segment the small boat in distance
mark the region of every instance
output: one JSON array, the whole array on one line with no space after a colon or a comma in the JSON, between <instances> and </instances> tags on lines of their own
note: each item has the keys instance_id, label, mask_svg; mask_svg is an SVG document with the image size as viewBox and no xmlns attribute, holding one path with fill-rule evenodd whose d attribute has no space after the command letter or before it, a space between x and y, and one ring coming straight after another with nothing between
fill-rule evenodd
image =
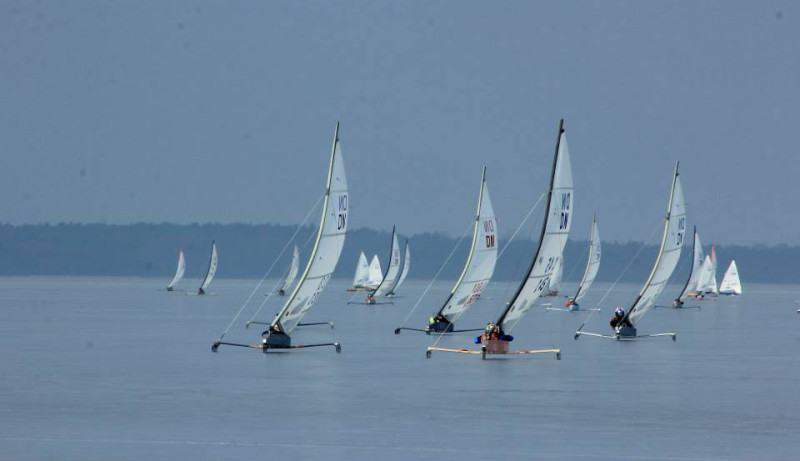
<instances>
[{"instance_id":1,"label":"small boat in distance","mask_svg":"<svg viewBox=\"0 0 800 461\"><path fill-rule=\"evenodd\" d=\"M293 282L296 277L299 270L299 253L298 248L295 244L293 252L293 256L290 268L288 273L286 277L279 290L279 295L284 296L287 289L291 286Z\"/></svg>"},{"instance_id":2,"label":"small boat in distance","mask_svg":"<svg viewBox=\"0 0 800 461\"><path fill-rule=\"evenodd\" d=\"M683 289L677 298L673 302L673 307L680 308L684 307L684 301L691 296L696 296L699 281L700 281L704 261L704 257L702 247L699 236L695 225L693 233L694 234L693 243L692 264L689 276Z\"/></svg>"},{"instance_id":3,"label":"small boat in distance","mask_svg":"<svg viewBox=\"0 0 800 461\"><path fill-rule=\"evenodd\" d=\"M567 299L565 303L565 309L559 308L548 308L548 310L564 310L574 312L585 310L599 311L599 308L587 309L581 309L579 302L583 297L595 279L598 271L601 259L601 243L595 215L593 215L590 233L589 252L586 267L581 281L575 295Z\"/></svg>"},{"instance_id":4,"label":"small boat in distance","mask_svg":"<svg viewBox=\"0 0 800 461\"><path fill-rule=\"evenodd\" d=\"M181 281L185 273L186 267L183 250L181 249L178 253L178 263L175 275L173 279L166 288L167 291L173 291L175 285Z\"/></svg>"},{"instance_id":5,"label":"small boat in distance","mask_svg":"<svg viewBox=\"0 0 800 461\"><path fill-rule=\"evenodd\" d=\"M726 295L738 295L742 294L742 289L735 260L732 260L722 279L719 289L719 294Z\"/></svg>"},{"instance_id":6,"label":"small boat in distance","mask_svg":"<svg viewBox=\"0 0 800 461\"><path fill-rule=\"evenodd\" d=\"M386 296L388 297L392 297L396 296L395 290L397 290L406 278L410 269L411 258L410 253L410 248L408 238L405 242L404 255L401 267L400 276L397 280L394 285Z\"/></svg>"},{"instance_id":7,"label":"small boat in distance","mask_svg":"<svg viewBox=\"0 0 800 461\"><path fill-rule=\"evenodd\" d=\"M346 289L349 291L361 291L366 290L369 283L370 266L363 251L361 250L357 264L352 286Z\"/></svg>"},{"instance_id":8,"label":"small boat in distance","mask_svg":"<svg viewBox=\"0 0 800 461\"><path fill-rule=\"evenodd\" d=\"M387 303L377 303L376 296L387 296L395 284L399 277L401 258L399 245L396 233L396 226L393 226L391 238L391 243L389 257L389 262L387 266L386 271L377 287L369 293L367 295L363 304L373 305L380 304L392 304L391 302ZM377 260L377 255L375 259Z\"/></svg>"},{"instance_id":9,"label":"small boat in distance","mask_svg":"<svg viewBox=\"0 0 800 461\"><path fill-rule=\"evenodd\" d=\"M217 248L215 242L216 241L212 241L211 254L209 262L209 266L206 274L201 285L198 290L197 295L205 295L207 288L213 279L217 270L218 263L218 259Z\"/></svg>"},{"instance_id":10,"label":"small boat in distance","mask_svg":"<svg viewBox=\"0 0 800 461\"><path fill-rule=\"evenodd\" d=\"M373 255L373 257L369 266L368 276L368 280L366 285L366 289L373 290L377 288L381 283L383 279L383 273L379 259L377 255Z\"/></svg>"}]
</instances>

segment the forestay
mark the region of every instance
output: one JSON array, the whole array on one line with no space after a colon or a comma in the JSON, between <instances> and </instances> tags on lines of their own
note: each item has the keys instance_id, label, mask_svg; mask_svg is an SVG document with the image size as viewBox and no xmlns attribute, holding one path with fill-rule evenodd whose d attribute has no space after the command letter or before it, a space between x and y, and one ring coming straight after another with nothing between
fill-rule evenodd
<instances>
[{"instance_id":1,"label":"forestay","mask_svg":"<svg viewBox=\"0 0 800 461\"><path fill-rule=\"evenodd\" d=\"M177 269L174 277L167 287L168 290L171 290L175 285L181 281L185 273L186 267L183 250L179 250L178 256L178 260Z\"/></svg>"},{"instance_id":2,"label":"forestay","mask_svg":"<svg viewBox=\"0 0 800 461\"><path fill-rule=\"evenodd\" d=\"M410 255L410 249L408 239L405 243L404 254L400 275L390 293L395 295L395 291L401 285L407 276L410 269L411 258Z\"/></svg>"},{"instance_id":3,"label":"forestay","mask_svg":"<svg viewBox=\"0 0 800 461\"><path fill-rule=\"evenodd\" d=\"M357 264L353 282L353 286L358 287L363 287L367 285L369 281L369 264L363 251L360 254Z\"/></svg>"},{"instance_id":4,"label":"forestay","mask_svg":"<svg viewBox=\"0 0 800 461\"><path fill-rule=\"evenodd\" d=\"M460 276L437 315L443 315L448 321L452 322L480 297L481 293L492 277L496 264L499 241L497 237L497 221L493 209L486 180L486 168L484 167L479 191L478 204L473 233L473 240L467 260Z\"/></svg>"},{"instance_id":5,"label":"forestay","mask_svg":"<svg viewBox=\"0 0 800 461\"><path fill-rule=\"evenodd\" d=\"M217 248L215 243L216 242L212 241L211 255L208 269L207 273L201 285L200 289L205 290L209 285L213 279L217 270L218 262Z\"/></svg>"},{"instance_id":6,"label":"forestay","mask_svg":"<svg viewBox=\"0 0 800 461\"><path fill-rule=\"evenodd\" d=\"M535 301L544 291L556 265L562 254L568 238L571 225L571 217L573 210L573 184L569 152L562 120L560 125L552 171L545 217L541 231L538 247L525 278L509 303L496 322L505 333L510 333L525 313L533 307Z\"/></svg>"},{"instance_id":7,"label":"forestay","mask_svg":"<svg viewBox=\"0 0 800 461\"><path fill-rule=\"evenodd\" d=\"M695 226L694 229L693 254L692 265L690 275L681 293L677 299L682 302L690 293L694 293L698 286L698 281L700 280L704 258L701 242Z\"/></svg>"},{"instance_id":8,"label":"forestay","mask_svg":"<svg viewBox=\"0 0 800 461\"><path fill-rule=\"evenodd\" d=\"M401 259L401 255L395 227L393 226L390 251L389 256L389 262L387 266L386 272L381 282L375 290L373 294L375 296L385 295L390 293L399 275Z\"/></svg>"},{"instance_id":9,"label":"forestay","mask_svg":"<svg viewBox=\"0 0 800 461\"><path fill-rule=\"evenodd\" d=\"M299 253L297 245L294 246L293 256L290 268L285 280L281 287L280 291L285 291L291 286L295 279L299 270Z\"/></svg>"},{"instance_id":10,"label":"forestay","mask_svg":"<svg viewBox=\"0 0 800 461\"><path fill-rule=\"evenodd\" d=\"M383 274L378 256L374 254L369 266L368 275L368 282L367 286L373 289L377 287L382 282L383 278Z\"/></svg>"},{"instance_id":11,"label":"forestay","mask_svg":"<svg viewBox=\"0 0 800 461\"><path fill-rule=\"evenodd\" d=\"M331 277L338 262L345 240L347 230L349 197L344 165L338 135L339 126L337 122L332 150L320 225L311 255L296 287L271 325L288 334L293 330L312 306L324 289Z\"/></svg>"},{"instance_id":12,"label":"forestay","mask_svg":"<svg viewBox=\"0 0 800 461\"><path fill-rule=\"evenodd\" d=\"M586 267L583 276L573 300L575 303L579 303L580 299L585 296L586 292L592 284L595 279L599 269L602 253L599 232L596 220L596 216L593 216L590 233L590 238L589 253Z\"/></svg>"},{"instance_id":13,"label":"forestay","mask_svg":"<svg viewBox=\"0 0 800 461\"><path fill-rule=\"evenodd\" d=\"M735 294L737 295L742 293L742 289L735 260L732 260L722 279L719 289L719 294Z\"/></svg>"},{"instance_id":14,"label":"forestay","mask_svg":"<svg viewBox=\"0 0 800 461\"><path fill-rule=\"evenodd\" d=\"M658 255L653 269L639 295L627 314L627 318L635 325L652 307L668 282L679 260L685 237L686 221L685 205L683 193L678 172L678 165L676 164L662 239Z\"/></svg>"}]
</instances>

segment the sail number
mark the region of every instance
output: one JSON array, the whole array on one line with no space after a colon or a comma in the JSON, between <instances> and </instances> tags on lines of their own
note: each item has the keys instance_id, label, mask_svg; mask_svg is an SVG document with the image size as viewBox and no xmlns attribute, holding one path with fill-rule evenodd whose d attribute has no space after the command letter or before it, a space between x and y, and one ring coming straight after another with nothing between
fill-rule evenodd
<instances>
[{"instance_id":1,"label":"sail number","mask_svg":"<svg viewBox=\"0 0 800 461\"><path fill-rule=\"evenodd\" d=\"M337 230L343 230L346 226L347 215L348 201L348 195L340 195L338 201L338 211Z\"/></svg>"},{"instance_id":2,"label":"sail number","mask_svg":"<svg viewBox=\"0 0 800 461\"><path fill-rule=\"evenodd\" d=\"M678 246L682 245L684 238L686 224L685 220L687 219L685 217L681 217L678 221L678 231L676 237L676 241L675 245Z\"/></svg>"},{"instance_id":3,"label":"sail number","mask_svg":"<svg viewBox=\"0 0 800 461\"><path fill-rule=\"evenodd\" d=\"M494 220L484 220L483 223L485 236L485 240L486 248L495 248Z\"/></svg>"},{"instance_id":4,"label":"sail number","mask_svg":"<svg viewBox=\"0 0 800 461\"><path fill-rule=\"evenodd\" d=\"M567 192L561 194L561 210L560 217L559 230L563 230L567 229L569 223L569 219L571 200L571 193Z\"/></svg>"}]
</instances>

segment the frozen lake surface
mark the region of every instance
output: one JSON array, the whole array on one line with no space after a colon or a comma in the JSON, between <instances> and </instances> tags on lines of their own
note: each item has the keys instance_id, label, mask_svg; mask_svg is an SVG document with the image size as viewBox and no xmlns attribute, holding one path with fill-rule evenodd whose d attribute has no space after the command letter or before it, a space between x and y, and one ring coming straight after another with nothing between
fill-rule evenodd
<instances>
[{"instance_id":1,"label":"frozen lake surface","mask_svg":"<svg viewBox=\"0 0 800 461\"><path fill-rule=\"evenodd\" d=\"M800 315L796 313L800 287L745 284L745 295L704 301L701 309L654 309L642 321L639 334L676 331L677 343L665 338L625 342L585 337L573 341L573 332L590 314L533 310L514 331L514 348L562 348L561 362L548 355L482 359L474 355L435 353L429 361L424 352L434 339L419 332L394 335L428 283L408 280L391 306L346 305L351 296L344 280L333 281L304 322L333 320L337 328L301 327L293 335L294 343L341 341L342 353L326 348L264 354L255 350L222 346L216 355L209 349L256 284L254 280L215 280L210 289L217 296L193 297L162 291L167 280L90 278L0 278L0 459L159 460L277 459L291 460L438 460L517 459L568 460L800 460ZM517 284L494 283L458 323L461 328L481 327L494 318ZM618 285L585 327L586 331L609 332L607 320L614 305L630 306L639 285ZM447 294L451 282L436 283L405 326L422 327ZM257 343L261 329L243 327L256 308L252 305L225 339ZM440 347L472 347L472 334L445 336ZM584 308L599 300L610 285L597 283L585 299ZM283 299L271 298L259 320L271 320ZM669 286L662 301L668 301L681 287ZM191 279L180 284L191 288L200 283ZM555 305L564 299L544 298Z\"/></svg>"}]
</instances>

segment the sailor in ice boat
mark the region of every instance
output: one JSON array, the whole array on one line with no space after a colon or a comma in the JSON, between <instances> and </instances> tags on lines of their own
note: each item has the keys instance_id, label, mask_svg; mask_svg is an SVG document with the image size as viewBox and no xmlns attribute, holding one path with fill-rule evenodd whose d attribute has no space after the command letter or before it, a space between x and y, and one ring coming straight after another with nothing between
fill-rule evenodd
<instances>
[{"instance_id":1,"label":"sailor in ice boat","mask_svg":"<svg viewBox=\"0 0 800 461\"><path fill-rule=\"evenodd\" d=\"M626 327L633 328L632 324L629 319L625 319L625 310L621 307L617 307L614 313L609 322L611 328L616 331L622 327Z\"/></svg>"},{"instance_id":2,"label":"sailor in ice boat","mask_svg":"<svg viewBox=\"0 0 800 461\"><path fill-rule=\"evenodd\" d=\"M673 300L673 307L682 307L684 306L684 302L679 298L675 298L677 299Z\"/></svg>"},{"instance_id":3,"label":"sailor in ice boat","mask_svg":"<svg viewBox=\"0 0 800 461\"><path fill-rule=\"evenodd\" d=\"M200 295L204 295L206 294L204 289L201 287L200 287L197 294Z\"/></svg>"},{"instance_id":4,"label":"sailor in ice boat","mask_svg":"<svg viewBox=\"0 0 800 461\"><path fill-rule=\"evenodd\" d=\"M372 305L376 304L375 295L374 297L374 292L366 295L365 299L365 303L368 304Z\"/></svg>"},{"instance_id":5,"label":"sailor in ice boat","mask_svg":"<svg viewBox=\"0 0 800 461\"><path fill-rule=\"evenodd\" d=\"M483 334L475 338L475 344L481 344L487 353L504 353L508 352L508 343L514 340L513 336L505 334L500 326L490 322L487 325Z\"/></svg>"},{"instance_id":6,"label":"sailor in ice boat","mask_svg":"<svg viewBox=\"0 0 800 461\"><path fill-rule=\"evenodd\" d=\"M281 296L285 296L285 291L282 287L279 291L279 295Z\"/></svg>"},{"instance_id":7,"label":"sailor in ice boat","mask_svg":"<svg viewBox=\"0 0 800 461\"><path fill-rule=\"evenodd\" d=\"M454 330L453 324L442 314L438 314L437 316L433 316L429 317L428 332L442 333L446 332L450 332Z\"/></svg>"},{"instance_id":8,"label":"sailor in ice boat","mask_svg":"<svg viewBox=\"0 0 800 461\"><path fill-rule=\"evenodd\" d=\"M574 298L569 298L565 303L565 307L568 308L572 310L579 310L580 306L575 302Z\"/></svg>"},{"instance_id":9,"label":"sailor in ice boat","mask_svg":"<svg viewBox=\"0 0 800 461\"><path fill-rule=\"evenodd\" d=\"M289 348L291 344L290 337L282 331L278 323L276 323L262 333L262 347L266 348Z\"/></svg>"}]
</instances>

